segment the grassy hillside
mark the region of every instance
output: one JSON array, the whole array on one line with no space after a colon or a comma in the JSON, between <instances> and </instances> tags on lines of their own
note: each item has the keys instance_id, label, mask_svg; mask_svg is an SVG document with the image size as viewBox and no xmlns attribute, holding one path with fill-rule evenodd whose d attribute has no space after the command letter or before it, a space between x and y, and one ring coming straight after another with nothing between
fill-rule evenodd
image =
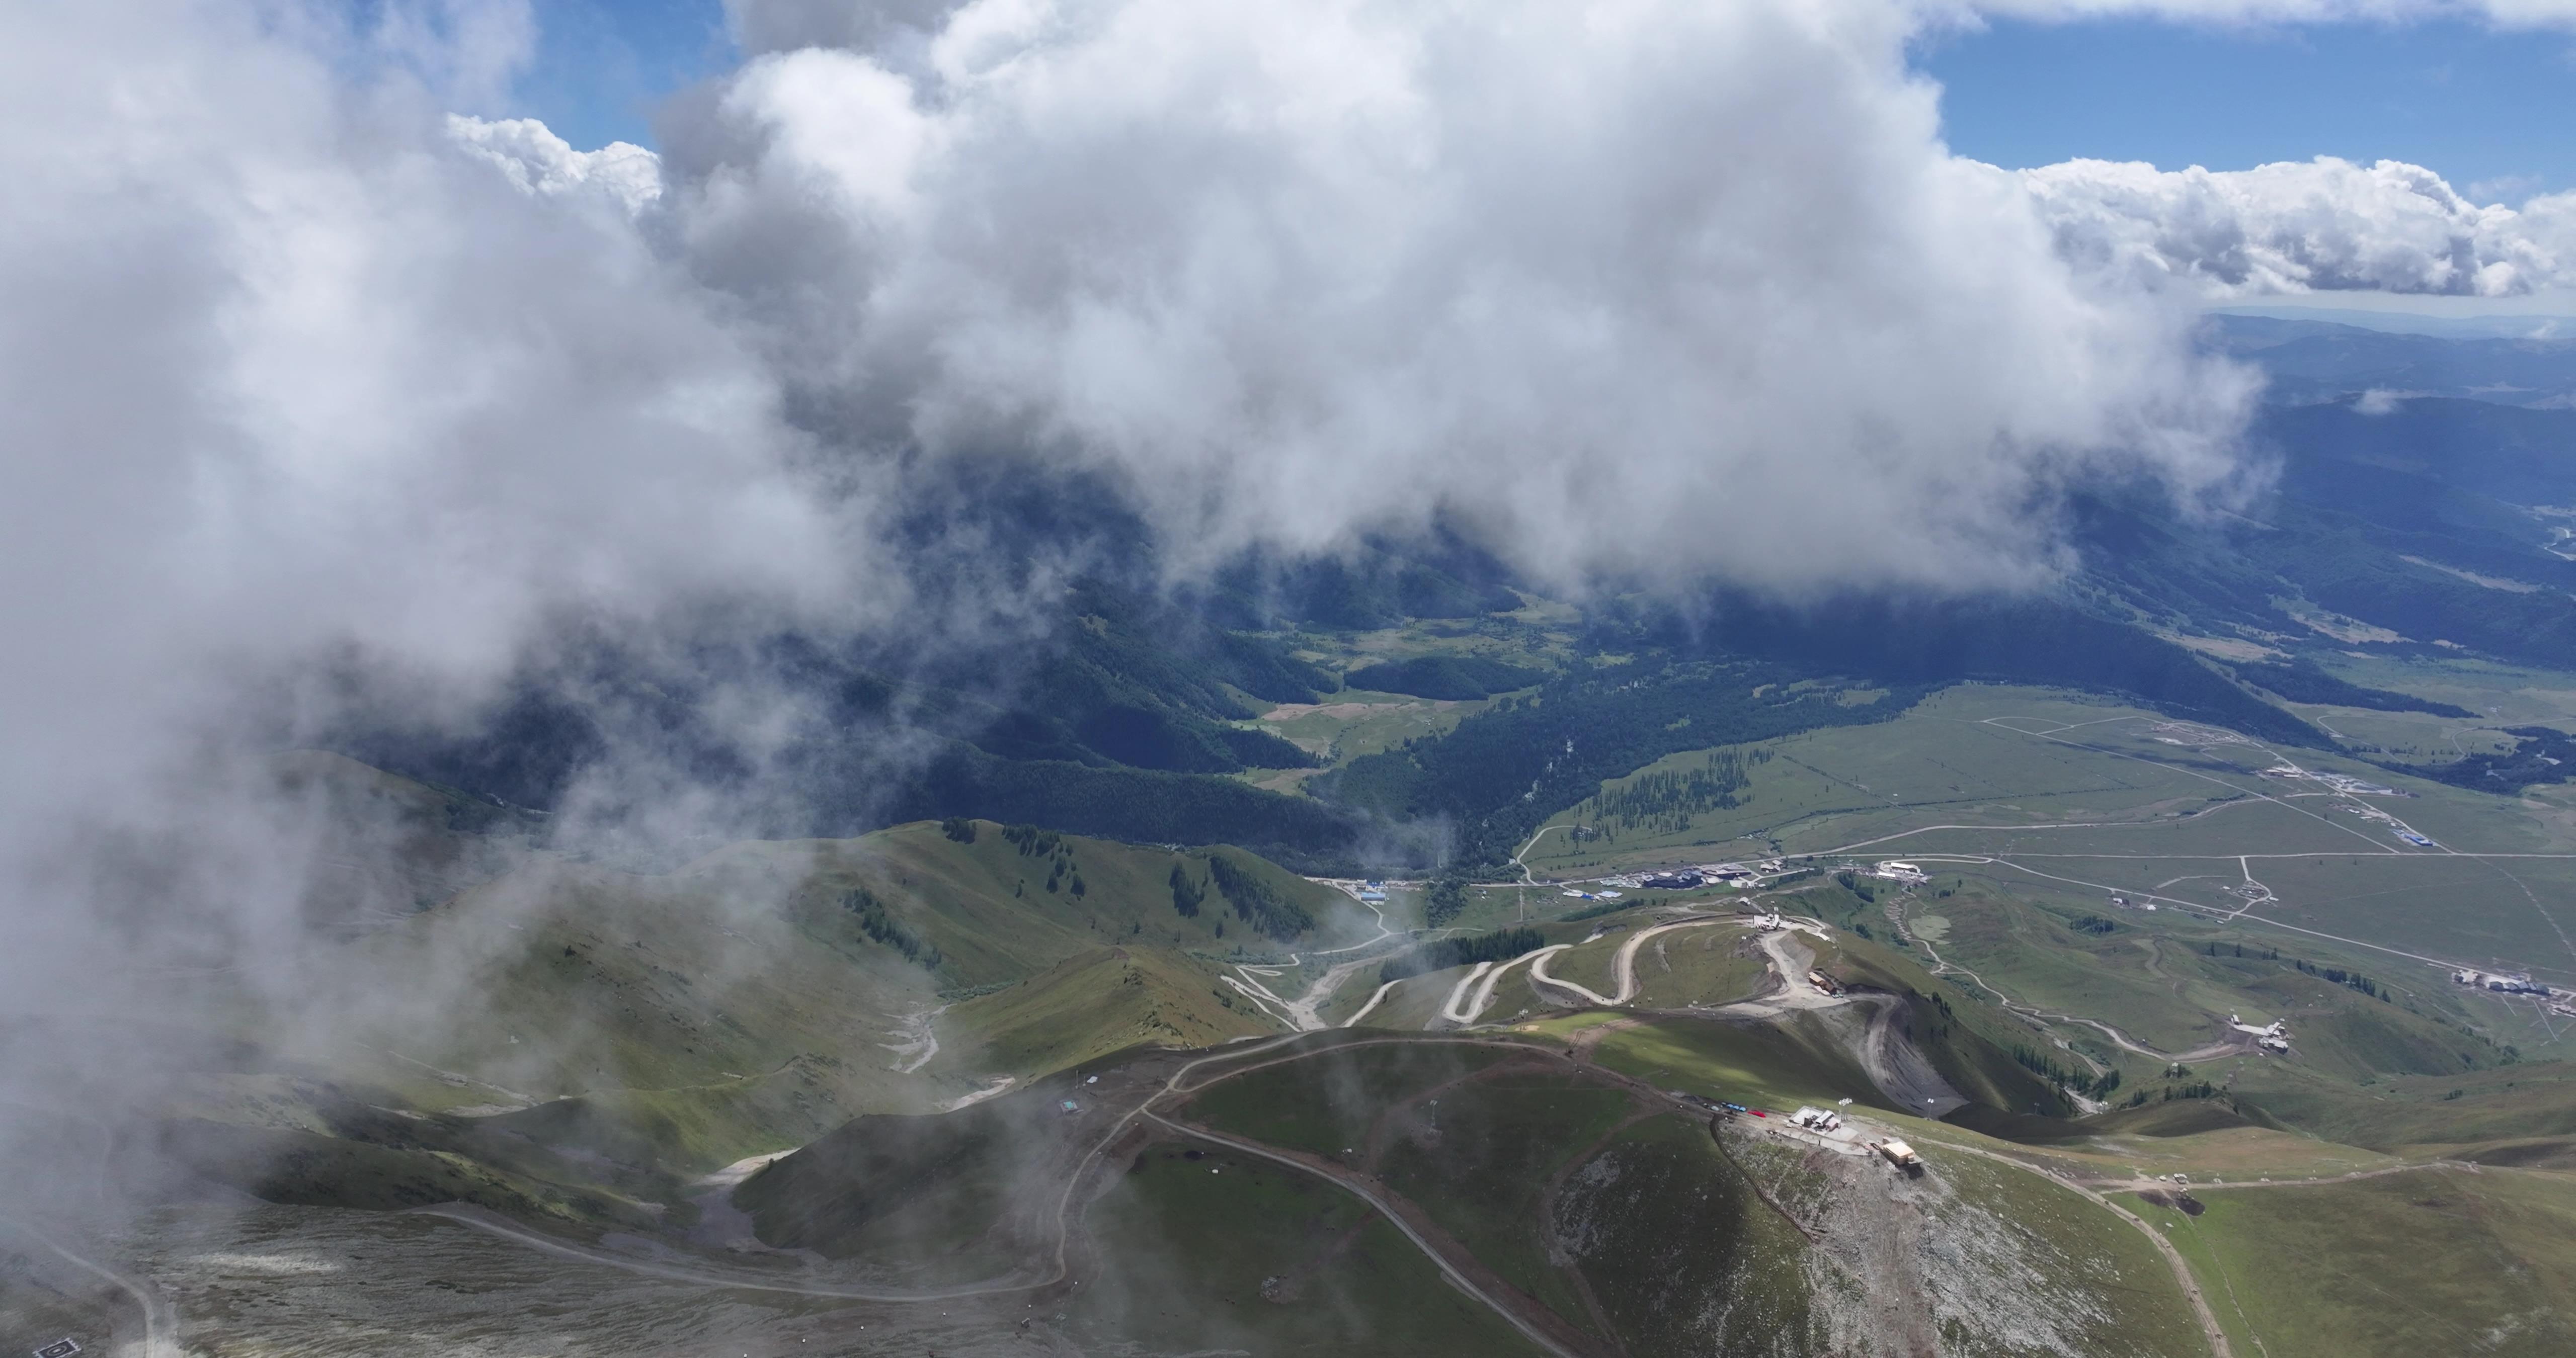
<instances>
[{"instance_id":1,"label":"grassy hillside","mask_svg":"<svg viewBox=\"0 0 2576 1358\"><path fill-rule=\"evenodd\" d=\"M2183 1207L2158 1207L2131 1196L2126 1200L2184 1252L2225 1328L2242 1348L2284 1358L2402 1355L2457 1351L2518 1355L2558 1354L2576 1347L2576 1322L2566 1314L2565 1299L2576 1294L2576 1183L2563 1175L2508 1171L2422 1171L2343 1183L2281 1188L2201 1190Z\"/></svg>"},{"instance_id":2,"label":"grassy hillside","mask_svg":"<svg viewBox=\"0 0 2576 1358\"><path fill-rule=\"evenodd\" d=\"M736 843L660 876L629 873L522 852L452 898L385 916L345 944L339 976L358 1022L331 1032L265 1031L232 1068L190 1081L174 1111L171 1151L201 1172L282 1200L379 1207L459 1197L532 1218L597 1226L694 1219L692 1179L738 1159L804 1144L867 1113L927 1112L1007 1080L1027 1081L1137 1045L1197 1047L1278 1027L1217 982L1227 957L1290 950L1375 922L1346 898L1237 849L1174 851L973 822L905 825L853 840ZM451 802L444 794L317 756L334 796L382 797L387 823L412 824ZM259 1006L236 1001L246 1032L260 1031Z\"/></svg>"},{"instance_id":3,"label":"grassy hillside","mask_svg":"<svg viewBox=\"0 0 2576 1358\"><path fill-rule=\"evenodd\" d=\"M1398 1353L1436 1358L1482 1358L1542 1353L1497 1317L1444 1283L1434 1266L1380 1215L1316 1178L1229 1152L1165 1143L1141 1152L1091 1212L1089 1225L1103 1255L1117 1264L1063 1304L1070 1323L1109 1352L1139 1347L1170 1353Z\"/></svg>"},{"instance_id":4,"label":"grassy hillside","mask_svg":"<svg viewBox=\"0 0 2576 1358\"><path fill-rule=\"evenodd\" d=\"M1183 1047L1208 1047L1236 1037L1278 1031L1278 1023L1260 1014L1248 1001L1212 986L1207 968L1160 950L1108 947L1082 952L1003 990L953 1004L938 1020L943 1037L942 1068L1004 1072L1059 1070L1138 1043Z\"/></svg>"},{"instance_id":5,"label":"grassy hillside","mask_svg":"<svg viewBox=\"0 0 2576 1358\"><path fill-rule=\"evenodd\" d=\"M1011 1206L1048 1196L1046 1145L1062 1118L1054 1109L1068 1082L1056 1081L944 1114L862 1116L757 1173L732 1194L732 1204L750 1213L760 1240L777 1247L813 1250L829 1258L859 1260L908 1280L975 1278L1008 1272L1035 1233L1010 1219Z\"/></svg>"}]
</instances>

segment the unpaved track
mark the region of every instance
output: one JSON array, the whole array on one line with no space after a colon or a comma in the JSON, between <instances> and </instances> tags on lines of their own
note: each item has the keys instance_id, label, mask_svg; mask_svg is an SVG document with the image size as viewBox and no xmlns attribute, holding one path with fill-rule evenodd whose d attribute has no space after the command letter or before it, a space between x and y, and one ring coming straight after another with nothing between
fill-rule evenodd
<instances>
[{"instance_id":1,"label":"unpaved track","mask_svg":"<svg viewBox=\"0 0 2576 1358\"><path fill-rule=\"evenodd\" d=\"M1235 970L1241 978L1225 977L1228 983L1247 993L1266 1009L1274 1002L1290 1026L1300 1032L1322 1031L1334 1026L1322 1020L1321 1009L1354 972L1383 960L1375 952L1387 943L1403 941L1385 921L1384 913L1364 900L1361 904L1377 916L1379 933L1358 943L1313 954L1317 958L1353 953L1362 955L1331 965L1295 1000L1278 995L1253 976L1253 968L1238 966ZM1363 1015L1383 997L1386 987L1382 987L1362 1011ZM1289 966L1303 965L1303 954L1291 954ZM1277 975L1276 969L1263 968L1264 974Z\"/></svg>"},{"instance_id":2,"label":"unpaved track","mask_svg":"<svg viewBox=\"0 0 2576 1358\"><path fill-rule=\"evenodd\" d=\"M1407 1217L1370 1186L1365 1177L1278 1152L1256 1143L1193 1125L1175 1122L1147 1109L1144 1119L1182 1135L1211 1142L1242 1154L1266 1160L1321 1177L1370 1205L1436 1266L1447 1281L1494 1312L1535 1345L1560 1358L1585 1358L1521 1314L1519 1309L1495 1297L1454 1264L1445 1252L1424 1236Z\"/></svg>"},{"instance_id":3,"label":"unpaved track","mask_svg":"<svg viewBox=\"0 0 2576 1358\"><path fill-rule=\"evenodd\" d=\"M561 1241L480 1209L458 1203L411 1209L415 1214L441 1217L564 1258L677 1282L830 1299L903 1304L1006 1294L1044 1289L1065 1280L1071 1274L1072 1201L1093 1166L1152 1104L1181 1090L1184 1079L1201 1066L1237 1060L1296 1040L1298 1033L1207 1054L1182 1064L1156 1090L1111 1125L1106 1134L1076 1161L1054 1209L1055 1244L1051 1270L1041 1279L1002 1278L948 1289L871 1288L813 1283L718 1268L669 1265Z\"/></svg>"},{"instance_id":4,"label":"unpaved track","mask_svg":"<svg viewBox=\"0 0 2576 1358\"><path fill-rule=\"evenodd\" d=\"M1444 1017L1453 1017L1462 1024L1473 1024L1492 1006L1497 986L1507 972L1525 963L1536 966L1538 962L1569 945L1555 945L1532 951L1496 964L1480 964L1478 970L1468 978L1476 984L1470 1003L1457 1007L1454 1015L1444 1010Z\"/></svg>"},{"instance_id":5,"label":"unpaved track","mask_svg":"<svg viewBox=\"0 0 2576 1358\"><path fill-rule=\"evenodd\" d=\"M1473 1021L1472 1017L1460 1008L1476 983L1494 964L1488 961L1475 963L1471 970L1452 987L1439 1012L1439 1018L1464 1025Z\"/></svg>"},{"instance_id":6,"label":"unpaved track","mask_svg":"<svg viewBox=\"0 0 2576 1358\"><path fill-rule=\"evenodd\" d=\"M140 1309L143 1321L142 1355L146 1358L184 1358L176 1340L178 1321L175 1309L146 1279L136 1278L73 1251L27 1223L11 1220L4 1223L43 1243L46 1248L70 1264L101 1279L127 1295Z\"/></svg>"},{"instance_id":7,"label":"unpaved track","mask_svg":"<svg viewBox=\"0 0 2576 1358\"><path fill-rule=\"evenodd\" d=\"M2087 1185L2104 1192L2132 1192L2153 1191L2189 1193L2329 1185L2417 1172L2453 1171L2477 1174L2485 1171L2475 1162L2441 1159L2388 1166L2333 1175L2299 1178L2242 1180L2234 1182L2198 1182L2180 1184L2150 1179L2111 1180L2086 1180Z\"/></svg>"},{"instance_id":8,"label":"unpaved track","mask_svg":"<svg viewBox=\"0 0 2576 1358\"><path fill-rule=\"evenodd\" d=\"M184 1358L176 1337L180 1322L176 1309L147 1279L135 1277L74 1252L31 1224L12 1218L0 1218L0 1226L15 1229L38 1241L67 1262L108 1282L136 1302L143 1319L142 1358ZM68 1117L87 1123L97 1132L100 1157L94 1184L100 1208L104 1211L110 1202L110 1155L116 1139L113 1130L101 1119L81 1112L62 1112L12 1099L0 1099L0 1103L36 1112Z\"/></svg>"},{"instance_id":9,"label":"unpaved track","mask_svg":"<svg viewBox=\"0 0 2576 1358\"><path fill-rule=\"evenodd\" d=\"M1579 983L1556 976L1549 972L1546 965L1555 953L1571 945L1558 945L1554 948L1545 950L1532 958L1531 971L1534 979L1551 987L1580 996L1596 1004L1611 1007L1624 1003L1621 999L1602 995Z\"/></svg>"},{"instance_id":10,"label":"unpaved track","mask_svg":"<svg viewBox=\"0 0 2576 1358\"><path fill-rule=\"evenodd\" d=\"M2094 1028L2123 1050L2171 1062L2188 1062L2206 1060L2247 1050L2245 1042L2221 1041L2179 1053L2167 1053L2133 1039L2115 1027L2095 1019L2052 1012L2010 1000L2005 993L1972 970L1941 958L1935 946L1908 927L1905 934L1931 959L1933 973L1965 975L1980 988L1995 996L2006 1011L2042 1023L2072 1023Z\"/></svg>"},{"instance_id":11,"label":"unpaved track","mask_svg":"<svg viewBox=\"0 0 2576 1358\"><path fill-rule=\"evenodd\" d=\"M1368 1002L1339 1026L1343 1028L1356 1027L1362 1019L1372 1012L1401 981L1383 982L1373 994Z\"/></svg>"}]
</instances>

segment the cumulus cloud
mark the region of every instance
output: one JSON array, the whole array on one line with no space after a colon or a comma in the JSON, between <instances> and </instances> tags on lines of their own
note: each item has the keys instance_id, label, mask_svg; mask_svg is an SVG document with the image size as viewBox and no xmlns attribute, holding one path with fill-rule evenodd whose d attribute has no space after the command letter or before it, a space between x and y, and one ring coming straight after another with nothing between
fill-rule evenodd
<instances>
[{"instance_id":1,"label":"cumulus cloud","mask_svg":"<svg viewBox=\"0 0 2576 1358\"><path fill-rule=\"evenodd\" d=\"M1884 3L1403 6L1255 3L1215 10L1169 0L982 0L953 8L904 53L818 45L768 53L669 120L664 210L698 276L739 297L778 371L850 414L844 436L944 453L1007 447L1117 477L1191 561L1258 544L1302 552L1446 513L1542 576L1715 573L1788 591L1893 581L1982 584L2029 579L2048 562L2048 523L2030 510L2061 480L2106 468L2147 471L2192 492L2223 479L2247 382L2188 353L2180 308L2068 262L2018 181L1941 148L1934 90L1902 67L1913 13ZM738 5L747 32L769 11Z\"/></svg>"},{"instance_id":2,"label":"cumulus cloud","mask_svg":"<svg viewBox=\"0 0 2576 1358\"><path fill-rule=\"evenodd\" d=\"M652 152L630 143L616 142L594 151L578 151L536 119L489 120L451 113L446 119L449 137L498 169L522 191L548 195L588 191L600 192L633 214L661 196L659 160Z\"/></svg>"},{"instance_id":3,"label":"cumulus cloud","mask_svg":"<svg viewBox=\"0 0 2576 1358\"><path fill-rule=\"evenodd\" d=\"M881 525L939 459L1015 458L1122 486L1183 570L1256 546L1312 552L1442 519L1555 580L1725 578L1790 593L1891 581L1970 586L2045 578L2054 489L2100 471L2161 477L2185 495L2225 482L2249 380L2190 351L2188 307L2067 262L2018 181L1941 148L1934 90L1903 67L1916 12L1880 1L1429 5L1022 0L849 9L855 26L791 31L765 6L736 7L758 57L669 112L667 164L629 146L579 152L536 123L449 114L526 58L525 6L489 0L375 6L368 28L319 1L120 0L13 10L0 31L0 429L0 616L16 660L0 681L0 871L16 921L106 919L50 862L100 827L182 827L205 809L209 752L252 744L240 723L286 693L328 714L339 675L389 676L433 714L465 713L568 635L649 635L664 626L867 630L904 606ZM34 984L59 956L0 945L0 986ZM235 873L205 899L262 895L273 879ZM793 739L759 711L739 722L753 744ZM210 843L263 843L271 832L204 825Z\"/></svg>"},{"instance_id":4,"label":"cumulus cloud","mask_svg":"<svg viewBox=\"0 0 2576 1358\"><path fill-rule=\"evenodd\" d=\"M579 628L651 629L674 617L855 620L893 602L868 585L871 537L848 501L815 493L810 438L780 420L777 381L607 196L526 191L445 134L442 93L322 10L128 0L17 8L0 26L0 385L0 484L0 744L0 995L89 1017L148 1013L174 953L264 978L294 952L298 880L317 864L295 806L272 801L254 764L281 719L321 719L339 696L319 675L397 675L426 718L460 717L561 634ZM25 1046L0 1050L0 1085L29 1070Z\"/></svg>"},{"instance_id":5,"label":"cumulus cloud","mask_svg":"<svg viewBox=\"0 0 2576 1358\"><path fill-rule=\"evenodd\" d=\"M2533 198L2520 209L2472 203L2429 169L2392 160L2364 167L2329 156L2311 162L2270 164L2244 171L2162 170L2147 164L2078 160L2020 173L2065 256L2082 267L2150 290L2172 286L2213 299L2354 289L2495 297L2576 283L2576 194Z\"/></svg>"},{"instance_id":6,"label":"cumulus cloud","mask_svg":"<svg viewBox=\"0 0 2576 1358\"><path fill-rule=\"evenodd\" d=\"M2466 20L2508 29L2576 28L2576 0L1958 0L1948 5L1935 0L1931 9L1947 11L1953 18L1988 16L2056 22L2112 18L2145 18L2224 25L2286 25L2355 22L2399 23L2432 20Z\"/></svg>"},{"instance_id":7,"label":"cumulus cloud","mask_svg":"<svg viewBox=\"0 0 2576 1358\"><path fill-rule=\"evenodd\" d=\"M175 955L238 967L283 1014L305 1005L295 910L323 840L238 757L313 728L357 673L436 714L467 713L567 637L883 632L906 614L889 523L943 463L1013 460L1119 487L1184 572L1254 547L1316 552L1441 521L1554 581L1736 582L1789 595L1889 583L1962 587L2046 581L2058 489L2098 474L2155 478L2186 498L2228 485L2252 379L2191 349L2195 296L2144 283L2150 250L2032 186L1942 147L1935 89L1904 66L1925 12L1891 0L1503 0L1399 6L1344 0L1041 0L734 11L752 59L667 112L663 160L627 146L586 152L477 102L527 51L515 4L386 5L363 31L324 1L119 0L11 8L0 32L0 624L13 648L0 696L0 994L44 995L81 970L88 1004L139 1007ZM729 723L753 751L796 741L795 716L753 694ZM725 817L676 769L653 802L701 822Z\"/></svg>"}]
</instances>

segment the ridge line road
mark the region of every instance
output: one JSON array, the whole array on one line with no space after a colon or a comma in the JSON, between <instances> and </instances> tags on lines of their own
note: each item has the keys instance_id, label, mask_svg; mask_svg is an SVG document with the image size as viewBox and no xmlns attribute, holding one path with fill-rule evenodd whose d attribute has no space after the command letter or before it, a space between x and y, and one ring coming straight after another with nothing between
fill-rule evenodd
<instances>
[{"instance_id":1,"label":"ridge line road","mask_svg":"<svg viewBox=\"0 0 2576 1358\"><path fill-rule=\"evenodd\" d=\"M834 1287L668 1265L571 1244L469 1208L445 1204L413 1210L413 1214L439 1217L566 1259L694 1285L893 1304L931 1302L1045 1289L1071 1275L1072 1201L1092 1167L1139 1120L1320 1176L1358 1197L1385 1216L1458 1287L1550 1353L1569 1358L1579 1356L1468 1279L1373 1190L1263 1146L1166 1118L1153 1107L1171 1096L1195 1093L1221 1081L1279 1064L1358 1047L1433 1042L1507 1047L1542 1057L1555 1056L1554 1049L1539 1044L1469 1036L1423 1035L1331 1043L1222 1071L1207 1081L1190 1085L1187 1078L1205 1066L1257 1057L1308 1036L1302 1032L1210 1053L1184 1063L1112 1126L1077 1162L1057 1203L1054 1268L1045 1279L1008 1280L937 1290ZM2234 1356L2180 1254L2147 1224L2095 1190L2028 1161L1944 1140L1939 1148L1977 1155L2058 1183L2115 1212L2150 1237L2167 1260L2209 1334L2215 1358ZM1633 1078L1588 1062L1577 1062L1585 1071L1669 1103L1671 1097ZM2403 1166L2338 1177L2403 1172ZM174 1350L153 1352L149 1358L179 1358Z\"/></svg>"}]
</instances>

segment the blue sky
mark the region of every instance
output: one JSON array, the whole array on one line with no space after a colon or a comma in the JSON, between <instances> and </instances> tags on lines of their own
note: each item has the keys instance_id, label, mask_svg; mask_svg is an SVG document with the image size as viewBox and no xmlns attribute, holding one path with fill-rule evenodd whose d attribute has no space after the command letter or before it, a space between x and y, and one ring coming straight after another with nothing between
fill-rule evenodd
<instances>
[{"instance_id":1,"label":"blue sky","mask_svg":"<svg viewBox=\"0 0 2576 1358\"><path fill-rule=\"evenodd\" d=\"M2576 44L2566 35L2492 32L2474 24L2344 25L2263 29L2202 28L2155 22L2121 21L2050 25L2009 22L1932 41L1918 54L1919 66L1944 84L1946 132L1955 151L2015 169L2082 156L2228 169L2327 153L2361 161L2392 157L2429 166L2481 200L2518 202L2531 192L2576 189ZM536 65L521 86L521 112L542 118L578 147L625 140L651 145L650 111L660 97L733 61L718 0L538 0L545 35Z\"/></svg>"},{"instance_id":2,"label":"blue sky","mask_svg":"<svg viewBox=\"0 0 2576 1358\"><path fill-rule=\"evenodd\" d=\"M735 61L719 0L535 0L542 33L534 66L519 83L517 114L540 118L575 147L592 148L618 140L653 145L650 120L652 108L672 91L730 66Z\"/></svg>"},{"instance_id":3,"label":"blue sky","mask_svg":"<svg viewBox=\"0 0 2576 1358\"><path fill-rule=\"evenodd\" d=\"M1953 150L2014 169L2082 156L2227 169L2328 154L2365 162L2387 157L2427 165L2482 201L2519 202L2531 192L2576 188L2576 42L2561 34L2496 33L2468 24L2339 25L2263 30L2228 30L2127 21L2055 25L2008 23L1938 42L1920 56L1920 66L1945 84L1944 119Z\"/></svg>"}]
</instances>

